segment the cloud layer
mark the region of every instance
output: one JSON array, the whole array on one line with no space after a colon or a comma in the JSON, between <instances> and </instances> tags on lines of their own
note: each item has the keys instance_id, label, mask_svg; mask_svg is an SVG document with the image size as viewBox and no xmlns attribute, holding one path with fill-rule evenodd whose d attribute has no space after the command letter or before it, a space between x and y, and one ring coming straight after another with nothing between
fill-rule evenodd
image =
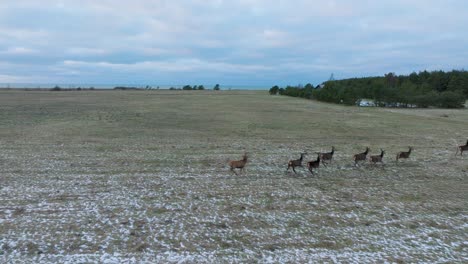
<instances>
[{"instance_id":1,"label":"cloud layer","mask_svg":"<svg viewBox=\"0 0 468 264\"><path fill-rule=\"evenodd\" d=\"M465 32L468 21L468 2L461 0L436 1L408 0L379 1L357 0L314 1L306 0L287 1L247 0L230 1L218 0L167 1L143 0L130 1L116 0L41 0L18 0L0 2L0 82L7 83L25 82L78 84L87 83L132 84L215 84L268 86L311 82L317 84L325 80L333 73L336 78L376 75L393 72L404 74L420 70L444 70L468 68L468 36Z\"/></svg>"}]
</instances>

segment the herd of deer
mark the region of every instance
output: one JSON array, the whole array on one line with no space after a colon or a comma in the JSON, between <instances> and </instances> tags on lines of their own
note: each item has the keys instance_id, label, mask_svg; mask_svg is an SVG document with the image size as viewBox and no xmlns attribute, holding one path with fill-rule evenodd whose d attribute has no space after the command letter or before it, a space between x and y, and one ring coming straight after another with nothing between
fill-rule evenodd
<instances>
[{"instance_id":1,"label":"herd of deer","mask_svg":"<svg viewBox=\"0 0 468 264\"><path fill-rule=\"evenodd\" d=\"M330 152L317 152L317 159L307 162L307 167L310 172L314 175L314 169L317 169L321 163L325 166L332 161L335 150L333 146ZM247 163L248 159L247 153L244 153L242 160L232 160L228 162L231 171L237 175L235 169L238 169L241 174L244 170ZM307 153L301 153L299 159L294 160L290 160L288 163L287 172L291 167L295 174L296 173L295 168L298 167L302 167L302 162L304 158ZM367 161L367 156L370 150L367 146L365 151L354 155L353 158L355 166L359 166L358 162ZM381 163L383 164L383 157L385 152L382 148L380 155L370 155L369 161L374 164ZM397 163L400 159L406 159L410 156L412 149L410 146L408 151L402 151L396 154L396 159ZM467 144L458 146L455 156L460 152L461 157L464 151L468 151L468 139L466 143Z\"/></svg>"}]
</instances>

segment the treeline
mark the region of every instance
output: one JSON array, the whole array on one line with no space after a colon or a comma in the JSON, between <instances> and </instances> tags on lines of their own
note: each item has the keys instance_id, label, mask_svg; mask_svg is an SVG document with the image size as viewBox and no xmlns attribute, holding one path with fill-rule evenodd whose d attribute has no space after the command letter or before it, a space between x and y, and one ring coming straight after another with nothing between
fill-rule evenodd
<instances>
[{"instance_id":1,"label":"treeline","mask_svg":"<svg viewBox=\"0 0 468 264\"><path fill-rule=\"evenodd\" d=\"M158 90L161 88L158 86L155 88L151 86L148 85L144 87L126 86L117 86L112 89L115 90L132 90L136 91L143 90L154 90L154 89ZM91 90L95 90L95 88L94 87L86 88L80 88L82 87L74 88L63 88L59 86L55 86L55 87L47 89L45 90L54 91L70 91ZM205 87L202 85L196 85L192 86L190 85L186 85L181 88L171 87L170 86L169 90L205 90ZM213 88L213 90L221 90L220 84L216 84ZM35 88L33 89L30 90L39 90ZM100 89L103 90L110 90L108 89Z\"/></svg>"},{"instance_id":2,"label":"treeline","mask_svg":"<svg viewBox=\"0 0 468 264\"><path fill-rule=\"evenodd\" d=\"M186 85L184 86L183 86L181 90L205 90L205 87L202 85L194 85L193 87L190 85ZM176 88L172 87L171 86L170 90L177 90Z\"/></svg>"},{"instance_id":3,"label":"treeline","mask_svg":"<svg viewBox=\"0 0 468 264\"><path fill-rule=\"evenodd\" d=\"M296 86L286 86L285 88L281 88L277 86L273 86L268 92L272 95L280 94L278 95L285 95L295 97L301 97L311 99L313 98L313 94L320 86L315 87L311 84L309 83L304 86L300 85Z\"/></svg>"},{"instance_id":4,"label":"treeline","mask_svg":"<svg viewBox=\"0 0 468 264\"><path fill-rule=\"evenodd\" d=\"M186 85L181 88L170 87L169 90L205 90L205 87L202 85L196 85L192 86L190 85ZM217 84L213 87L213 90L220 90L220 86L221 85Z\"/></svg>"},{"instance_id":5,"label":"treeline","mask_svg":"<svg viewBox=\"0 0 468 264\"><path fill-rule=\"evenodd\" d=\"M73 91L90 90L95 90L95 88L94 87L84 88L79 87L75 88L63 88L59 86L56 86L47 90L54 91ZM28 90L44 90L42 89L25 89Z\"/></svg>"},{"instance_id":6,"label":"treeline","mask_svg":"<svg viewBox=\"0 0 468 264\"><path fill-rule=\"evenodd\" d=\"M134 87L121 86L118 86L113 88L115 90L143 90L142 88ZM147 89L149 88L144 88Z\"/></svg>"},{"instance_id":7,"label":"treeline","mask_svg":"<svg viewBox=\"0 0 468 264\"><path fill-rule=\"evenodd\" d=\"M312 98L321 101L351 105L356 104L361 99L372 99L377 106L398 107L421 107L462 108L468 98L468 72L464 70L454 70L449 72L437 71L430 72L424 71L407 75L396 75L393 73L386 74L382 77L376 77L356 78L340 80L332 80L314 88L311 84L309 87L292 87L280 88L275 86L270 89L270 94L280 94L308 98Z\"/></svg>"}]
</instances>

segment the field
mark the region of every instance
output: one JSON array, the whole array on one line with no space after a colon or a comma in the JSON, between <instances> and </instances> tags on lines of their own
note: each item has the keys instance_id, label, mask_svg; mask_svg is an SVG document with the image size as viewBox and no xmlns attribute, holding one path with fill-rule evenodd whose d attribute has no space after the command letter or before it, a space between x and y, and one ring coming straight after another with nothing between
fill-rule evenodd
<instances>
[{"instance_id":1,"label":"field","mask_svg":"<svg viewBox=\"0 0 468 264\"><path fill-rule=\"evenodd\" d=\"M333 105L295 98L268 95L266 91L81 91L59 92L0 90L0 261L13 263L88 262L116 263L123 262L235 263L270 262L274 263L335 262L365 263L386 262L467 263L468 257L468 155L455 157L456 146L465 143L468 138L468 110L358 108ZM315 159L318 151L329 151L332 145L337 149L333 162L312 175L304 168L297 168L298 173L286 172L287 160L299 158L299 152L308 151L307 161ZM385 164L353 166L352 155L364 150L368 145L374 155L386 149ZM237 175L230 172L226 162L230 159L240 159L245 150L250 154L245 174ZM395 153L414 147L411 158L395 163Z\"/></svg>"}]
</instances>

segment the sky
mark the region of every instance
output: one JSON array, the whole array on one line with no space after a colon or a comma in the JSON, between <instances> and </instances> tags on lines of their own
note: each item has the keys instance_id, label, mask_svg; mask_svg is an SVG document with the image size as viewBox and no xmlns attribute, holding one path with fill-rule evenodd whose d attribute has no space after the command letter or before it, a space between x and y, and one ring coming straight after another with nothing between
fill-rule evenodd
<instances>
[{"instance_id":1,"label":"sky","mask_svg":"<svg viewBox=\"0 0 468 264\"><path fill-rule=\"evenodd\" d=\"M386 73L408 74L414 71L468 69L468 0L431 1L427 0L324 0L320 1L308 0L134 0L0 0L0 83L112 84L157 85L213 84L264 87L275 85L319 84L328 79L333 72L335 79L369 76L380 76Z\"/></svg>"}]
</instances>

